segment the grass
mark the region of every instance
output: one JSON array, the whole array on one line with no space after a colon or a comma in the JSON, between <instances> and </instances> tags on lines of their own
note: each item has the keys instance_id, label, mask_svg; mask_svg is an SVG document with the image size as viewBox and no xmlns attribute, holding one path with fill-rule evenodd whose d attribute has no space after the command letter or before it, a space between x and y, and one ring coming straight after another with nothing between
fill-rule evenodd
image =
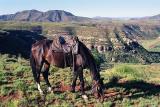
<instances>
[{"instance_id":1,"label":"grass","mask_svg":"<svg viewBox=\"0 0 160 107\"><path fill-rule=\"evenodd\" d=\"M102 106L109 107L115 107L113 106L120 107L143 107L147 106L152 107L158 107L160 104L160 99L159 95L160 91L158 84L160 84L160 68L159 64L150 65L132 64L113 64L113 67L107 69L101 72L101 75L104 79L105 90L104 91L105 96L103 104L97 101L91 93L91 89L87 88L86 93L90 99L86 102L84 101L80 94L81 93L77 90L74 94L69 91L59 91L61 90L55 91L61 86L70 86L72 79L72 74L69 68L64 69L60 69L52 66L50 70L50 74L49 79L52 86L54 90L54 93L46 93L44 97L40 95L35 84L31 71L29 64L29 61L19 57L17 58L13 56L5 55L0 55L0 106L6 107L10 107L25 106L23 107L32 106L46 106L50 107L55 106L62 106L66 107L75 106L87 106L104 107ZM91 86L91 79L90 74L88 70L84 70L85 83L87 87ZM42 90L47 91L47 87L42 77L41 82ZM78 82L77 84L79 84L79 80Z\"/></svg>"}]
</instances>

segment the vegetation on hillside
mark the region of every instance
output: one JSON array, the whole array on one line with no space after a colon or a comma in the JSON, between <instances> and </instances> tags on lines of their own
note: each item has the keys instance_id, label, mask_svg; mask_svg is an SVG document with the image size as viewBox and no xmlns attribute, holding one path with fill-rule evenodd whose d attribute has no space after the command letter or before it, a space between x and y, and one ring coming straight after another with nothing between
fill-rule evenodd
<instances>
[{"instance_id":1,"label":"vegetation on hillside","mask_svg":"<svg viewBox=\"0 0 160 107\"><path fill-rule=\"evenodd\" d=\"M41 96L38 91L32 75L31 69L29 63L29 61L24 59L20 57L16 58L13 56L5 54L6 55L0 55L0 106L8 107L13 106L11 107L24 106L24 107L31 106L60 106L58 105L65 106L109 106L107 107L118 106L156 106L160 105L160 85L159 87L160 81L159 77L160 75L160 69L159 65L149 65L119 64L111 65L114 67L107 70L101 71L101 75L104 79L105 88L104 91L105 98L103 103L98 102L91 93L91 79L90 74L88 70L84 70L86 93L90 99L87 101L83 100L80 94L79 89L79 80L77 84L78 85L76 93L72 93L68 90L72 80L72 71L68 68L64 69L60 69L52 66L50 70L50 74L49 79L52 85L54 92L52 93L47 93L46 91L47 87L42 77L41 82L42 89L46 92L45 96Z\"/></svg>"},{"instance_id":2,"label":"vegetation on hillside","mask_svg":"<svg viewBox=\"0 0 160 107\"><path fill-rule=\"evenodd\" d=\"M104 52L106 59L104 59L108 62L119 62L140 63L149 63L160 62L160 55L159 53L155 53L149 52L143 48L143 44L142 42L142 46L138 44L140 39L141 40L146 41L149 39L154 39L158 37L159 35L159 31L158 22L156 23L153 21L151 25L150 22L136 24L139 22L131 22L133 21L128 22L109 21L103 24L101 23L51 23L43 22L39 23L21 22L0 22L0 36L1 44L4 46L0 49L7 50L9 50L7 52L5 51L4 53L11 53L9 51L11 51L15 53L22 54L22 56L28 57L30 50L31 44L38 40L45 38L48 38L53 39L56 34L62 34L66 32L70 34L70 35L74 35L78 36L81 41L83 41L86 45L90 44L95 47L99 47L99 50L102 49L106 51ZM153 49L149 49L149 51L158 50L159 45L156 45ZM9 44L3 42L7 40ZM22 44L17 46L16 44ZM27 55L23 55L26 54L27 52ZM136 39L137 41L134 40ZM2 49L5 48L7 49Z\"/></svg>"},{"instance_id":3,"label":"vegetation on hillside","mask_svg":"<svg viewBox=\"0 0 160 107\"><path fill-rule=\"evenodd\" d=\"M160 32L159 21L153 20L131 20L127 21L113 20L108 20L104 22L102 21L80 23L82 22L59 23L37 22L0 22L0 107L13 107L22 106L26 107L31 106L63 106L85 106L126 107L130 106L143 107L158 107L160 104L160 56L160 47L159 40ZM28 60L30 51L31 45L38 40L49 38L53 39L56 34L66 34L78 36L80 40L87 45L89 44L94 48L92 53L99 68L101 66L100 73L104 80L104 102L100 103L91 93L91 86L92 82L89 71L85 69L84 72L86 93L90 99L86 102L81 96L79 90L80 84L78 80L76 89L76 93L70 93L70 85L72 81L72 73L70 68L61 69L53 66L51 66L49 79L53 88L53 93L47 93L47 87L42 76L41 79L41 85L46 95L41 96L38 91L32 75L31 68ZM95 48L95 47L106 51L99 53Z\"/></svg>"}]
</instances>

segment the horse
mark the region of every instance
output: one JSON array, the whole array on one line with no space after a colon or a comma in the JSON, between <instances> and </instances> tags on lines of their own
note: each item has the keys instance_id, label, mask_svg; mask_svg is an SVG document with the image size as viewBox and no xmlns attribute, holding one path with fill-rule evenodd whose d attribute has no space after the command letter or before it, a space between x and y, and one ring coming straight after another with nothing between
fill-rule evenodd
<instances>
[{"instance_id":1,"label":"horse","mask_svg":"<svg viewBox=\"0 0 160 107\"><path fill-rule=\"evenodd\" d=\"M43 92L40 87L40 73L42 73L45 81L48 87L48 91L50 91L52 90L51 85L48 79L48 77L50 65L54 65L54 66L62 68L69 67L73 70L73 79L71 87L71 91L74 92L75 92L76 81L79 76L80 82L80 88L83 95L84 93L84 84L83 73L83 69L88 68L90 69L92 80L93 81L92 86L92 91L96 98L99 97L103 98L103 82L101 78L100 79L100 74L98 70L96 65L95 60L89 49L77 38L79 37L70 37L65 44L62 45L58 40L59 39L47 40L47 39L39 41L32 45L31 50L30 58L30 62L34 79L37 85L40 94L43 94ZM69 60L67 59L66 54L72 56Z\"/></svg>"}]
</instances>

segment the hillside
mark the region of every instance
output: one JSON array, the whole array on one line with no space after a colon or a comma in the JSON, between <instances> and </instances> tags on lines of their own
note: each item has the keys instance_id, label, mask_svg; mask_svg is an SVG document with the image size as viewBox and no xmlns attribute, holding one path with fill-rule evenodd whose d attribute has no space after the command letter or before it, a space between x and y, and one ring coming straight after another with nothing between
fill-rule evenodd
<instances>
[{"instance_id":1,"label":"hillside","mask_svg":"<svg viewBox=\"0 0 160 107\"><path fill-rule=\"evenodd\" d=\"M130 18L133 20L160 20L160 14L152 16L149 16L137 18Z\"/></svg>"},{"instance_id":2,"label":"hillside","mask_svg":"<svg viewBox=\"0 0 160 107\"><path fill-rule=\"evenodd\" d=\"M5 53L18 56L21 56L25 58L29 58L31 46L34 42L38 40L44 39L46 38L40 35L35 32L33 32L25 30L0 30L0 53L5 54Z\"/></svg>"},{"instance_id":3,"label":"hillside","mask_svg":"<svg viewBox=\"0 0 160 107\"><path fill-rule=\"evenodd\" d=\"M137 107L158 107L160 104L159 96L160 97L160 66L159 64L152 65L128 64L115 64L114 67L101 72L100 71L101 75L104 79L104 102L100 102L93 96L92 91L91 84L92 86L92 81L91 76L89 70L85 70L84 74L85 80L85 94L89 97L87 101L82 98L80 91L80 84L77 80L77 85L75 93L70 92L70 86L73 79L72 73L70 68L62 69L51 66L50 71L49 80L52 86L53 92L51 93L47 92L47 86L45 85L45 81L41 77L41 83L42 89L45 93L45 95L41 96L34 81L29 62L20 57L17 58L13 57L9 57L9 55L0 55L0 96L0 107L33 107L38 106L36 107L62 106L67 107L65 106L72 107L72 106L79 107L83 106L92 107L112 107L113 105L116 107L126 107L130 106Z\"/></svg>"},{"instance_id":4,"label":"hillside","mask_svg":"<svg viewBox=\"0 0 160 107\"><path fill-rule=\"evenodd\" d=\"M143 40L140 41L140 42L144 47L145 48L150 51L155 52L160 52L160 38L157 38L157 39Z\"/></svg>"},{"instance_id":5,"label":"hillside","mask_svg":"<svg viewBox=\"0 0 160 107\"><path fill-rule=\"evenodd\" d=\"M14 41L12 41L13 37L16 38L15 43L16 44L19 39L17 41L17 37L20 38L20 43L22 44L27 44L27 48L29 45L30 47L33 42L28 42L28 40L25 40L24 43L21 40L23 37L26 38L26 36L32 35L31 37L27 39L31 39L30 41L33 41L32 38L37 35L36 31L38 30L34 28L38 28L42 30L43 31L37 31L40 33L42 33L45 38L49 38L52 39L57 34L63 33L67 33L71 35L77 35L81 41L85 43L89 49L94 50L98 50L98 52L102 54L106 57L106 61L111 62L118 62L147 63L151 63L160 62L160 54L155 52L150 52L140 45L142 40L156 39L160 36L160 32L159 23L152 22L152 24L150 24L151 22L142 23L134 22L127 22L129 23L123 22L118 22L114 21L116 22L96 23L42 23L34 23L18 22L20 23L14 22L2 22L0 28L8 34L10 35L2 34L0 39L4 42L0 42L3 43L9 39L14 44ZM9 48L10 44L7 48L5 44L2 44L3 48L9 49L13 49L11 50L16 53L17 51L15 50L19 49L30 52L28 48L22 49L25 47L19 48ZM25 33L26 32L30 32L31 33L26 34ZM13 28L16 33L13 33ZM20 53L26 53L21 51L20 51ZM21 33L21 32L25 32L24 33L25 34ZM8 38L6 39L4 41L4 38Z\"/></svg>"},{"instance_id":6,"label":"hillside","mask_svg":"<svg viewBox=\"0 0 160 107\"><path fill-rule=\"evenodd\" d=\"M88 18L76 16L71 13L61 10L50 10L46 12L42 12L37 10L23 10L25 11L18 12L14 14L2 15L0 17L0 21L22 21L37 22L60 22L75 21L82 21L90 19Z\"/></svg>"}]
</instances>

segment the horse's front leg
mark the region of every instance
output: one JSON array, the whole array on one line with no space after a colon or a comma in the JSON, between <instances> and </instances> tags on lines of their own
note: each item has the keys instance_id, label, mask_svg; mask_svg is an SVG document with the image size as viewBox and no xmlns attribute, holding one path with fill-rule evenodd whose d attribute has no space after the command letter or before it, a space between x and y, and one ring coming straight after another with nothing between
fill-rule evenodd
<instances>
[{"instance_id":1,"label":"horse's front leg","mask_svg":"<svg viewBox=\"0 0 160 107\"><path fill-rule=\"evenodd\" d=\"M78 73L75 69L73 72L73 79L71 89L72 92L75 92L76 83L78 75Z\"/></svg>"},{"instance_id":2,"label":"horse's front leg","mask_svg":"<svg viewBox=\"0 0 160 107\"><path fill-rule=\"evenodd\" d=\"M83 73L83 69L81 69L83 68L79 69L78 75L79 75L80 82L80 86L82 97L85 101L88 101L88 98L86 94L85 95L84 84L84 80Z\"/></svg>"},{"instance_id":3,"label":"horse's front leg","mask_svg":"<svg viewBox=\"0 0 160 107\"><path fill-rule=\"evenodd\" d=\"M48 79L49 71L49 69L50 65L45 63L44 62L43 69L42 73L45 81L48 87L48 92L51 92L52 90L51 84L50 83Z\"/></svg>"},{"instance_id":4,"label":"horse's front leg","mask_svg":"<svg viewBox=\"0 0 160 107\"><path fill-rule=\"evenodd\" d=\"M80 87L82 95L84 95L85 94L84 89L84 84L83 71L84 70L80 69L79 72L80 85Z\"/></svg>"}]
</instances>

